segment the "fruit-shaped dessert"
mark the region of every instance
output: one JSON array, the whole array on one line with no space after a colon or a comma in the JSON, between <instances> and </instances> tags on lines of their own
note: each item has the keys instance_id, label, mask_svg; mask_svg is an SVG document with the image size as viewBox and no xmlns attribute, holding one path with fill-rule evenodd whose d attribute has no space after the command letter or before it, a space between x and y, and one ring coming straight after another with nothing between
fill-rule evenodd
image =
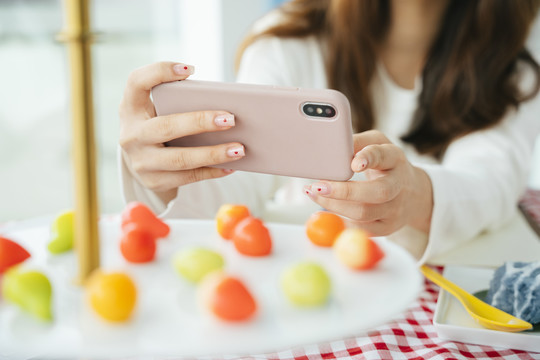
<instances>
[{"instance_id":1,"label":"fruit-shaped dessert","mask_svg":"<svg viewBox=\"0 0 540 360\"><path fill-rule=\"evenodd\" d=\"M331 281L323 267L316 263L312 262L302 262L286 268L281 277L281 284L282 290L288 300L294 305L302 307L312 307L325 305L328 300L331 290Z\"/></svg>"},{"instance_id":2,"label":"fruit-shaped dessert","mask_svg":"<svg viewBox=\"0 0 540 360\"><path fill-rule=\"evenodd\" d=\"M53 222L51 228L51 240L47 247L49 251L53 254L59 254L70 250L73 248L74 240L74 211L67 211L60 214Z\"/></svg>"},{"instance_id":3,"label":"fruit-shaped dessert","mask_svg":"<svg viewBox=\"0 0 540 360\"><path fill-rule=\"evenodd\" d=\"M30 253L20 245L12 240L0 236L0 275L4 273L7 269L24 261L30 257Z\"/></svg>"},{"instance_id":4,"label":"fruit-shaped dessert","mask_svg":"<svg viewBox=\"0 0 540 360\"><path fill-rule=\"evenodd\" d=\"M16 304L30 314L42 320L47 321L52 320L51 306L52 288L48 278L40 272L36 271L25 271L17 267L13 267L5 273L2 285L2 291L4 296L7 300Z\"/></svg>"},{"instance_id":5,"label":"fruit-shaped dessert","mask_svg":"<svg viewBox=\"0 0 540 360\"><path fill-rule=\"evenodd\" d=\"M229 240L232 239L236 225L242 220L250 215L250 211L247 207L242 205L228 204L223 204L219 209L215 217L216 221L216 228L219 235L225 239Z\"/></svg>"},{"instance_id":6,"label":"fruit-shaped dessert","mask_svg":"<svg viewBox=\"0 0 540 360\"><path fill-rule=\"evenodd\" d=\"M138 202L130 202L125 208L121 215L122 229L130 223L134 223L138 224L140 228L145 230L151 234L154 239L163 238L167 236L170 231L170 227L153 213L145 204Z\"/></svg>"},{"instance_id":7,"label":"fruit-shaped dessert","mask_svg":"<svg viewBox=\"0 0 540 360\"><path fill-rule=\"evenodd\" d=\"M337 237L345 228L345 223L341 217L333 213L326 211L320 211L311 215L306 224L306 234L310 241L316 245L326 247L331 247L334 243Z\"/></svg>"},{"instance_id":8,"label":"fruit-shaped dessert","mask_svg":"<svg viewBox=\"0 0 540 360\"><path fill-rule=\"evenodd\" d=\"M194 283L198 283L207 275L217 270L222 270L224 266L224 261L222 256L218 252L203 248L193 248L189 249L183 250L175 254L173 261L173 266L181 276Z\"/></svg>"},{"instance_id":9,"label":"fruit-shaped dessert","mask_svg":"<svg viewBox=\"0 0 540 360\"><path fill-rule=\"evenodd\" d=\"M107 320L113 322L122 322L128 320L132 314L136 304L137 294L137 290L135 284L127 274L114 272L106 273L97 270L91 276L87 284L86 291L90 305L98 315Z\"/></svg>"},{"instance_id":10,"label":"fruit-shaped dessert","mask_svg":"<svg viewBox=\"0 0 540 360\"><path fill-rule=\"evenodd\" d=\"M198 290L199 298L204 307L217 317L222 320L234 322L248 320L253 316L257 308L256 301L244 284L238 279L227 275L221 272L214 272L204 278Z\"/></svg>"},{"instance_id":11,"label":"fruit-shaped dessert","mask_svg":"<svg viewBox=\"0 0 540 360\"><path fill-rule=\"evenodd\" d=\"M272 241L270 233L266 226L264 224L262 220L251 216L248 216L242 220L236 225L232 239L235 247L239 253L249 256L265 256L270 254L272 249Z\"/></svg>"},{"instance_id":12,"label":"fruit-shaped dessert","mask_svg":"<svg viewBox=\"0 0 540 360\"><path fill-rule=\"evenodd\" d=\"M120 242L120 249L122 254L127 261L134 263L144 263L154 261L156 250L156 239L147 230L137 223L128 223L123 228L123 233Z\"/></svg>"},{"instance_id":13,"label":"fruit-shaped dessert","mask_svg":"<svg viewBox=\"0 0 540 360\"><path fill-rule=\"evenodd\" d=\"M343 231L338 237L334 245L334 250L338 259L347 266L353 269L359 270L363 270L372 268L384 257L384 253L373 239L371 239L367 233L360 229L351 228Z\"/></svg>"}]
</instances>

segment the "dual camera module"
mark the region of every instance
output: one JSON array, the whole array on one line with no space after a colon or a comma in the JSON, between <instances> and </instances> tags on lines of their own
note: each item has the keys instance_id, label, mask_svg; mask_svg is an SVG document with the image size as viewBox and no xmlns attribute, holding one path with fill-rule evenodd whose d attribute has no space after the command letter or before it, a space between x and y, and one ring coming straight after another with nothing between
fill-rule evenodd
<instances>
[{"instance_id":1,"label":"dual camera module","mask_svg":"<svg viewBox=\"0 0 540 360\"><path fill-rule=\"evenodd\" d=\"M334 107L328 104L314 103L309 102L302 105L302 112L306 115L310 117L328 118L332 118L336 115L336 111Z\"/></svg>"}]
</instances>

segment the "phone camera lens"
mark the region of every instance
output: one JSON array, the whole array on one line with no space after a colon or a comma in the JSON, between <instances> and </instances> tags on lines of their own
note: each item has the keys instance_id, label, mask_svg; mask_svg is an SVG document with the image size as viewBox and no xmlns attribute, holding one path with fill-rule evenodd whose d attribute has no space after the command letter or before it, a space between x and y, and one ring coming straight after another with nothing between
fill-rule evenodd
<instances>
[{"instance_id":1,"label":"phone camera lens","mask_svg":"<svg viewBox=\"0 0 540 360\"><path fill-rule=\"evenodd\" d=\"M326 118L332 118L336 116L336 111L334 107L328 104L309 103L305 103L302 107L302 111L307 115L311 117Z\"/></svg>"}]
</instances>

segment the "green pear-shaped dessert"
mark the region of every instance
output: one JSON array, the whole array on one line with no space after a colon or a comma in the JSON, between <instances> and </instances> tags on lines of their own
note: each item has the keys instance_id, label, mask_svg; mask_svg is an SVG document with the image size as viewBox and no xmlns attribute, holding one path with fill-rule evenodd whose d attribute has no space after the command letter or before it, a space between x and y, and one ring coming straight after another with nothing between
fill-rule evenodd
<instances>
[{"instance_id":1,"label":"green pear-shaped dessert","mask_svg":"<svg viewBox=\"0 0 540 360\"><path fill-rule=\"evenodd\" d=\"M48 250L53 254L59 254L70 250L73 248L74 238L74 211L66 211L58 216L54 221L51 226L52 238L48 245Z\"/></svg>"},{"instance_id":2,"label":"green pear-shaped dessert","mask_svg":"<svg viewBox=\"0 0 540 360\"><path fill-rule=\"evenodd\" d=\"M37 271L21 271L18 267L14 267L5 273L2 285L2 291L5 298L9 301L20 306L23 310L40 319L46 321L52 321L51 307L52 287L47 277L43 274Z\"/></svg>"}]
</instances>

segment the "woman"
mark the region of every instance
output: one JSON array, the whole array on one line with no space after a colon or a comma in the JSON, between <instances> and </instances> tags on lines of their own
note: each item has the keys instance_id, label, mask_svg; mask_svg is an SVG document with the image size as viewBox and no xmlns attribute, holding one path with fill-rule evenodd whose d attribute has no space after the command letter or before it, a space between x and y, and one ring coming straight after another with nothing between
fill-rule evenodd
<instances>
[{"instance_id":1,"label":"woman","mask_svg":"<svg viewBox=\"0 0 540 360\"><path fill-rule=\"evenodd\" d=\"M226 202L245 203L260 217L278 204L288 204L280 209L297 214L307 201L312 204L304 214L321 207L340 214L376 235L389 235L423 261L506 221L515 211L516 203L526 184L532 144L540 130L539 65L523 46L540 4L539 0L520 1L372 0L298 0L290 2L258 24L260 28L246 41L239 68L238 81L293 86L338 89L348 96L354 113L355 155L350 167L360 175L347 182L310 181L227 171L207 166L235 160L244 156L243 144L233 143L204 148L164 148L162 144L171 139L205 131L225 131L234 125L234 116L224 111L212 111L156 117L148 91L159 83L188 78L194 67L173 63L153 64L134 71L130 76L120 111L123 182L126 200L140 199L168 217L212 217L220 204Z\"/></svg>"}]
</instances>

